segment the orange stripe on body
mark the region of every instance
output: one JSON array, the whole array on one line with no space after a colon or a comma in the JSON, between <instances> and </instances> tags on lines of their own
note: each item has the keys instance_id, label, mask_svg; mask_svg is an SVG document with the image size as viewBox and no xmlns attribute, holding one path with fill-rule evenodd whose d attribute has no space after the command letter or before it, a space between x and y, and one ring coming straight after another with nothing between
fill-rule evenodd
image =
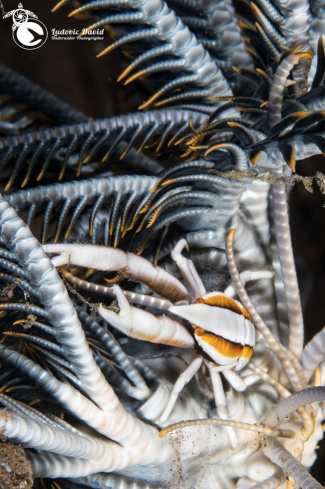
<instances>
[{"instance_id":1,"label":"orange stripe on body","mask_svg":"<svg viewBox=\"0 0 325 489\"><path fill-rule=\"evenodd\" d=\"M217 295L205 298L197 298L194 303L203 303L208 305L213 306L224 308L230 310L235 313L243 316L252 322L251 316L248 312L244 307L240 306L232 299L228 297L221 295L217 294Z\"/></svg>"},{"instance_id":2,"label":"orange stripe on body","mask_svg":"<svg viewBox=\"0 0 325 489\"><path fill-rule=\"evenodd\" d=\"M244 347L241 355L242 357L247 359L250 360L253 354L253 347L248 345L245 345Z\"/></svg>"},{"instance_id":3,"label":"orange stripe on body","mask_svg":"<svg viewBox=\"0 0 325 489\"><path fill-rule=\"evenodd\" d=\"M241 357L245 358L250 359L253 353L253 347L246 345L244 346L239 343L233 342L224 338L209 332L207 332L201 328L195 326L195 334L201 337L203 341L204 341L216 350L221 354L229 358L236 358Z\"/></svg>"}]
</instances>

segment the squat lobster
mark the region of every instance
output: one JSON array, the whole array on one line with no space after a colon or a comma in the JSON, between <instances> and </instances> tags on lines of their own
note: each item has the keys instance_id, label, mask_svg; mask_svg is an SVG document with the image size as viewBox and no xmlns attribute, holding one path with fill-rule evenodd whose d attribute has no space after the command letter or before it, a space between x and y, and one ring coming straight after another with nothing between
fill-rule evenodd
<instances>
[{"instance_id":1,"label":"squat lobster","mask_svg":"<svg viewBox=\"0 0 325 489\"><path fill-rule=\"evenodd\" d=\"M181 253L187 245L186 239L181 239L170 254L180 270L186 282L188 289L172 275L141 257L112 248L91 245L69 244L52 244L44 245L44 250L49 253L61 253L52 259L53 266L60 266L69 264L109 271L119 271L130 279L146 284L155 292L177 304L167 308L169 312L190 322L195 331L191 331L177 321L165 315L157 317L148 312L130 305L122 289L116 285L112 286L120 308L119 315L101 304L98 311L101 316L116 328L128 336L142 340L186 348L194 347L196 351L191 362L175 383L167 406L157 423L165 424L177 400L179 394L187 383L193 378L205 360L210 371L216 406L221 419L228 419L228 414L225 396L219 372L222 373L235 390L242 391L246 389L246 384L236 372L245 367L252 355L255 344L255 330L250 315L240 303L233 299L235 292L231 285L224 292L207 292L191 260L186 259ZM273 271L247 271L240 274L244 283L248 280L273 277ZM236 448L237 440L234 428L226 427L232 447Z\"/></svg>"}]
</instances>

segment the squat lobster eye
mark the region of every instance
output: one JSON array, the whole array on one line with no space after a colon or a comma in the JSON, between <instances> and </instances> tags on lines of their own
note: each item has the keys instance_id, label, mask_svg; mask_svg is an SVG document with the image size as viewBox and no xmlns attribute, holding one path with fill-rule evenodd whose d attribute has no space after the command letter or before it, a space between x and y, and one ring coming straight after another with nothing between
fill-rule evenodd
<instances>
[{"instance_id":1,"label":"squat lobster eye","mask_svg":"<svg viewBox=\"0 0 325 489\"><path fill-rule=\"evenodd\" d=\"M194 304L182 306L172 306L169 311L189 321L194 328L194 335L198 344L211 359L218 364L227 368L231 368L236 367L237 371L242 369L248 362L252 355L255 344L255 329L253 325L249 314L240 303L220 292L213 292L196 299Z\"/></svg>"}]
</instances>

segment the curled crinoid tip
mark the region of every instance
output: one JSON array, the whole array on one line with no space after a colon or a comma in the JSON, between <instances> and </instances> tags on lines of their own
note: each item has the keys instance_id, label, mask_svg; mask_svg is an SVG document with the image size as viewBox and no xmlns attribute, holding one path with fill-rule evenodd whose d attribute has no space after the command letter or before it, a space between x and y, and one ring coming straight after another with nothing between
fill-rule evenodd
<instances>
[{"instance_id":1,"label":"curled crinoid tip","mask_svg":"<svg viewBox=\"0 0 325 489\"><path fill-rule=\"evenodd\" d=\"M234 228L229 232L228 237L229 238L233 238L236 232L236 229Z\"/></svg>"}]
</instances>

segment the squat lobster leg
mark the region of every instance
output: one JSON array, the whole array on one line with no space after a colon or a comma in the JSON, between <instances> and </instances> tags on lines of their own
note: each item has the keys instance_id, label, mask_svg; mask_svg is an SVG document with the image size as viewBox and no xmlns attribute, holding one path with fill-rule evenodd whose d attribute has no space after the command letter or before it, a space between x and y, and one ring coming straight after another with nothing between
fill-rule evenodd
<instances>
[{"instance_id":1,"label":"squat lobster leg","mask_svg":"<svg viewBox=\"0 0 325 489\"><path fill-rule=\"evenodd\" d=\"M202 356L196 356L189 365L182 373L178 378L175 384L171 393L170 398L166 407L163 413L160 418L157 422L158 425L165 423L169 416L177 400L178 396L183 389L190 381L201 367L203 360Z\"/></svg>"},{"instance_id":2,"label":"squat lobster leg","mask_svg":"<svg viewBox=\"0 0 325 489\"><path fill-rule=\"evenodd\" d=\"M186 239L181 239L176 245L174 249L171 252L171 256L173 260L177 265L181 272L188 286L191 293L191 297L193 301L207 292L198 274L192 261L187 259L181 254L184 248L189 248Z\"/></svg>"},{"instance_id":3,"label":"squat lobster leg","mask_svg":"<svg viewBox=\"0 0 325 489\"><path fill-rule=\"evenodd\" d=\"M226 405L226 400L223 388L221 379L220 374L214 363L210 362L208 364L210 372L213 389L214 394L215 402L220 419L227 420L229 419L228 411ZM238 443L236 434L234 428L230 427L226 427L232 448L232 450L236 448Z\"/></svg>"},{"instance_id":4,"label":"squat lobster leg","mask_svg":"<svg viewBox=\"0 0 325 489\"><path fill-rule=\"evenodd\" d=\"M243 379L233 370L224 370L223 373L224 376L232 387L233 387L236 391L241 392L247 389L247 385Z\"/></svg>"}]
</instances>

